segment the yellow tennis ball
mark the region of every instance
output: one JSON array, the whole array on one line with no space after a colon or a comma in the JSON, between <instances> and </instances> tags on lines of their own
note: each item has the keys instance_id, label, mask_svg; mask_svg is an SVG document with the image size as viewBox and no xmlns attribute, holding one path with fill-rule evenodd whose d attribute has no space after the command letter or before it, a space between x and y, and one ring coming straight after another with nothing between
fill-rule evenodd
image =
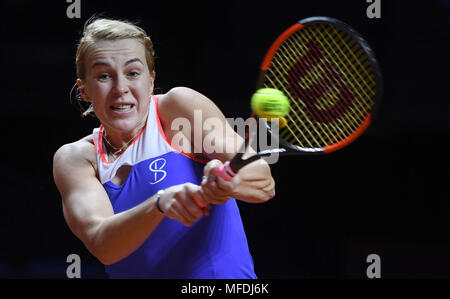
<instances>
[{"instance_id":1,"label":"yellow tennis ball","mask_svg":"<svg viewBox=\"0 0 450 299\"><path fill-rule=\"evenodd\" d=\"M256 91L253 95L251 99L251 108L254 113L260 118L267 118L269 122L273 118L280 118L280 127L284 127L287 123L285 116L290 112L290 106L289 99L285 96L283 92L277 89L271 88L261 88Z\"/></svg>"}]
</instances>

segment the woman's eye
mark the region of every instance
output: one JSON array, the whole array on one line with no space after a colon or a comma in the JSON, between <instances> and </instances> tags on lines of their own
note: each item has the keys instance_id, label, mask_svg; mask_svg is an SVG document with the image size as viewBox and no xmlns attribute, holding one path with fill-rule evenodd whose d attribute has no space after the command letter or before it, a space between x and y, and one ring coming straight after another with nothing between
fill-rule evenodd
<instances>
[{"instance_id":1,"label":"woman's eye","mask_svg":"<svg viewBox=\"0 0 450 299\"><path fill-rule=\"evenodd\" d=\"M100 74L98 77L99 80L105 80L109 79L110 75L109 77L109 74L103 73L104 74Z\"/></svg>"},{"instance_id":2,"label":"woman's eye","mask_svg":"<svg viewBox=\"0 0 450 299\"><path fill-rule=\"evenodd\" d=\"M129 76L134 77L140 76L138 75L140 74L136 71L133 71L129 73Z\"/></svg>"}]
</instances>

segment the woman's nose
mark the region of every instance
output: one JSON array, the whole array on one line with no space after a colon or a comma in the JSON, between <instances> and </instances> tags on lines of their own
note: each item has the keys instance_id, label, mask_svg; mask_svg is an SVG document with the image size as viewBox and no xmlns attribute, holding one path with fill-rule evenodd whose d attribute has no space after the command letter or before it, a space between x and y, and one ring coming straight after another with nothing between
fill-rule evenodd
<instances>
[{"instance_id":1,"label":"woman's nose","mask_svg":"<svg viewBox=\"0 0 450 299\"><path fill-rule=\"evenodd\" d=\"M115 81L115 84L113 88L114 89L114 93L118 96L121 96L129 92L129 89L126 83L126 80L123 78L118 77Z\"/></svg>"}]
</instances>

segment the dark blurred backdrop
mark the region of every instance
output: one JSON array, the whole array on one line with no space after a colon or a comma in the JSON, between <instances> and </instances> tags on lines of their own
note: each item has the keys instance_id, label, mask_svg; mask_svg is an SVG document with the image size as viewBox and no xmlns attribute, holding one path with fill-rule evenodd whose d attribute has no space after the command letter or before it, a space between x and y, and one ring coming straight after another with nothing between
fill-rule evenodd
<instances>
[{"instance_id":1,"label":"dark blurred backdrop","mask_svg":"<svg viewBox=\"0 0 450 299\"><path fill-rule=\"evenodd\" d=\"M382 104L369 131L348 148L328 156L282 158L272 169L277 185L277 195L271 202L259 205L239 204L258 277L266 278L366 278L367 256L374 253L381 257L381 274L383 278L450 278L450 183L448 150L450 133L449 75L450 1L382 1L381 19L369 19L366 15L366 0L344 1L322 0L308 1L268 0L252 1L81 1L81 19L69 19L66 15L67 1L2 0L2 90L1 94L2 120L0 181L2 189L0 223L0 278L66 278L67 255L74 253L81 257L83 278L105 278L102 266L69 230L63 217L60 197L52 180L52 156L60 146L89 134L99 123L93 118L81 118L79 106L69 96L75 80L75 49L85 21L94 13L103 13L107 16L140 21L140 25L151 35L156 49L156 86L161 93L175 86L186 86L196 89L215 101L227 117L248 117L250 109L243 105L254 91L259 65L270 44L284 29L303 18L319 15L337 18L349 24L364 36L377 55L383 72L385 90Z\"/></svg>"}]
</instances>

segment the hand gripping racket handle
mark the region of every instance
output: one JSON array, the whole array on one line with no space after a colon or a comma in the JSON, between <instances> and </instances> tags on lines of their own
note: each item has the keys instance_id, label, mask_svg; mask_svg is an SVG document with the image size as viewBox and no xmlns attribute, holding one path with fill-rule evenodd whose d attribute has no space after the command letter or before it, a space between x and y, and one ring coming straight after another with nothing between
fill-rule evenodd
<instances>
[{"instance_id":1,"label":"hand gripping racket handle","mask_svg":"<svg viewBox=\"0 0 450 299\"><path fill-rule=\"evenodd\" d=\"M227 181L231 181L232 179L236 174L231 168L230 166L230 162L228 161L224 163L226 164L221 165L216 175ZM193 198L195 202L200 208L204 208L206 206L197 199L196 197Z\"/></svg>"},{"instance_id":2,"label":"hand gripping racket handle","mask_svg":"<svg viewBox=\"0 0 450 299\"><path fill-rule=\"evenodd\" d=\"M216 175L222 178L227 181L231 181L236 174L231 168L230 166L230 162L228 161L224 163L224 164L220 166L219 171Z\"/></svg>"}]
</instances>

